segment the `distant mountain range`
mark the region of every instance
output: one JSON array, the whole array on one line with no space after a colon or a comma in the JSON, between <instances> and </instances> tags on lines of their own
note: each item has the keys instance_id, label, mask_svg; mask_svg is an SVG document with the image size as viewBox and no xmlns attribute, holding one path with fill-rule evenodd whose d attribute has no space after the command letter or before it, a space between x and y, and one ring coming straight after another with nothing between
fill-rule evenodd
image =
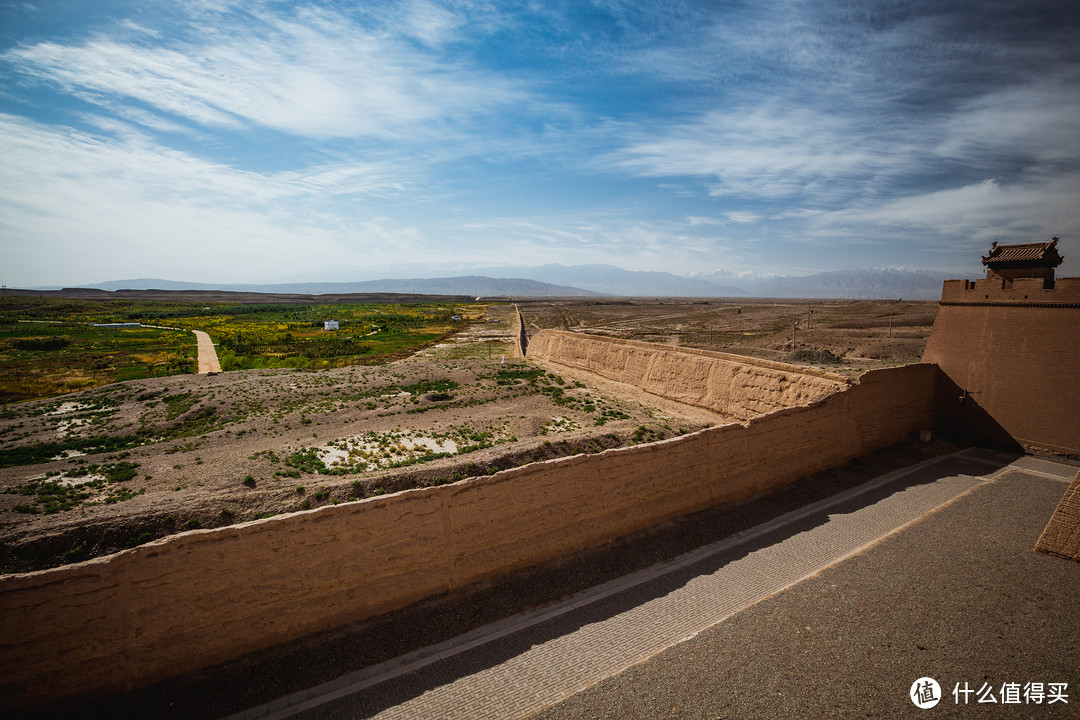
<instances>
[{"instance_id":1,"label":"distant mountain range","mask_svg":"<svg viewBox=\"0 0 1080 720\"><path fill-rule=\"evenodd\" d=\"M611 265L587 265L569 266L550 264L536 267L504 266L471 269L476 274L452 277L366 280L354 282L324 282L261 284L210 284L151 279L120 280L81 286L100 290L214 290L244 292L297 294L402 293L483 297L577 297L606 296L665 297L767 297L790 298L885 298L932 300L940 298L943 280L956 275L937 271L884 269L856 269L819 273L807 276L786 276L755 274L737 274L724 271L684 276L663 272L630 271Z\"/></svg>"},{"instance_id":2,"label":"distant mountain range","mask_svg":"<svg viewBox=\"0 0 1080 720\"><path fill-rule=\"evenodd\" d=\"M603 294L574 287L565 287L523 278L497 278L478 276L461 276L441 278L388 279L350 282L331 282L256 284L212 284L181 282L157 279L140 279L113 281L83 286L88 288L107 290L209 290L285 294L310 294L397 293L486 297L566 297L599 296Z\"/></svg>"},{"instance_id":3,"label":"distant mountain range","mask_svg":"<svg viewBox=\"0 0 1080 720\"><path fill-rule=\"evenodd\" d=\"M647 271L628 271L613 265L599 264L568 266L556 264L532 267L512 266L500 266L472 269L478 274L495 277L504 277L511 275L553 284L581 288L604 295L652 297L736 297L749 295L746 290L729 283L717 282L714 278L681 276L665 272Z\"/></svg>"},{"instance_id":4,"label":"distant mountain range","mask_svg":"<svg viewBox=\"0 0 1080 720\"><path fill-rule=\"evenodd\" d=\"M736 283L751 295L757 297L812 298L880 298L923 300L940 300L944 280L957 277L957 273L921 270L881 269L850 269L838 271L824 272L806 276L746 275L733 278L728 273L714 273L709 276L719 281Z\"/></svg>"}]
</instances>

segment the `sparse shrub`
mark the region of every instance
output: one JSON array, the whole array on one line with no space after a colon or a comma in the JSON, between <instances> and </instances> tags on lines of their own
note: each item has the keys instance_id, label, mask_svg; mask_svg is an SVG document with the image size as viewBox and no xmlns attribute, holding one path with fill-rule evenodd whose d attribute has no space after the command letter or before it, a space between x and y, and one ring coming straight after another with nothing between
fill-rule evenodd
<instances>
[{"instance_id":1,"label":"sparse shrub","mask_svg":"<svg viewBox=\"0 0 1080 720\"><path fill-rule=\"evenodd\" d=\"M127 547L134 547L149 542L154 539L153 534L149 532L144 532L129 539L126 544Z\"/></svg>"},{"instance_id":2,"label":"sparse shrub","mask_svg":"<svg viewBox=\"0 0 1080 720\"><path fill-rule=\"evenodd\" d=\"M328 470L325 464L318 456L318 450L315 448L306 448L293 452L286 461L286 464L303 472L314 473L324 473Z\"/></svg>"},{"instance_id":3,"label":"sparse shrub","mask_svg":"<svg viewBox=\"0 0 1080 720\"><path fill-rule=\"evenodd\" d=\"M244 477L241 484L250 488L256 488L256 482L253 476L249 474Z\"/></svg>"},{"instance_id":4,"label":"sparse shrub","mask_svg":"<svg viewBox=\"0 0 1080 720\"><path fill-rule=\"evenodd\" d=\"M787 355L786 358L789 362L803 362L819 364L839 364L843 362L842 358L837 356L826 349L800 349Z\"/></svg>"},{"instance_id":5,"label":"sparse shrub","mask_svg":"<svg viewBox=\"0 0 1080 720\"><path fill-rule=\"evenodd\" d=\"M64 553L64 560L68 563L77 563L89 559L90 555L85 546L79 545L70 549Z\"/></svg>"}]
</instances>

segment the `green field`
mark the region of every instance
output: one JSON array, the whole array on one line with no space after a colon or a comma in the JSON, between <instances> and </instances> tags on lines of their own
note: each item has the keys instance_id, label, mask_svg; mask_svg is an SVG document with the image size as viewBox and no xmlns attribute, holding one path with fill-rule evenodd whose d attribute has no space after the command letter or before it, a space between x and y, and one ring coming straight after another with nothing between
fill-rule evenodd
<instances>
[{"instance_id":1,"label":"green field","mask_svg":"<svg viewBox=\"0 0 1080 720\"><path fill-rule=\"evenodd\" d=\"M5 317L0 320L0 403L45 397L86 389L113 382L196 371L196 343L192 333L144 328L98 328L91 325L65 322L48 323L31 321L21 322Z\"/></svg>"},{"instance_id":2,"label":"green field","mask_svg":"<svg viewBox=\"0 0 1080 720\"><path fill-rule=\"evenodd\" d=\"M113 382L196 371L196 341L190 330L205 330L216 343L223 371L256 368L295 368L314 369L380 363L409 355L462 329L486 311L482 305L426 304L335 304L331 305L188 303L124 300L89 301L36 296L0 296L0 403L54 396ZM139 323L161 327L94 327L93 323ZM325 320L338 320L340 330L324 331Z\"/></svg>"}]
</instances>

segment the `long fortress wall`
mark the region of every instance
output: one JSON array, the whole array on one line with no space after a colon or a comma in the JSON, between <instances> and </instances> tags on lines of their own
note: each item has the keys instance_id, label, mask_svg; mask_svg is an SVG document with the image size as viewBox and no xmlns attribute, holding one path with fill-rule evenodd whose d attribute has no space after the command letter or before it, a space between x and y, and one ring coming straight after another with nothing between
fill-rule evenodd
<instances>
[{"instance_id":1,"label":"long fortress wall","mask_svg":"<svg viewBox=\"0 0 1080 720\"><path fill-rule=\"evenodd\" d=\"M676 349L654 344L561 331L543 330L528 340L528 356L587 371L609 379L633 385L658 396L711 410L741 422L781 408L803 405L819 400L839 390L846 383L842 377L818 370L723 353L686 348Z\"/></svg>"},{"instance_id":2,"label":"long fortress wall","mask_svg":"<svg viewBox=\"0 0 1080 720\"><path fill-rule=\"evenodd\" d=\"M945 281L940 305L922 361L939 365L943 376L939 389L939 427L1080 456L1080 306L1080 278L1058 278L1053 289L1044 288L1042 278L1009 280L994 279Z\"/></svg>"},{"instance_id":3,"label":"long fortress wall","mask_svg":"<svg viewBox=\"0 0 1080 720\"><path fill-rule=\"evenodd\" d=\"M738 501L900 440L933 423L936 368L929 364L866 373L857 385L842 386L805 404L660 442L547 461L439 487L415 490L222 528L182 533L113 555L55 569L0 578L0 705L17 706L65 696L131 689L320 631L369 618L473 583L573 554L721 502ZM643 378L654 390L669 361L653 359ZM801 383L778 370L772 379L777 390ZM563 342L568 358L588 354L585 344ZM687 360L673 359L683 369L671 376L681 394ZM747 378L770 369L757 363ZM553 361L561 357L553 346L545 351Z\"/></svg>"}]
</instances>

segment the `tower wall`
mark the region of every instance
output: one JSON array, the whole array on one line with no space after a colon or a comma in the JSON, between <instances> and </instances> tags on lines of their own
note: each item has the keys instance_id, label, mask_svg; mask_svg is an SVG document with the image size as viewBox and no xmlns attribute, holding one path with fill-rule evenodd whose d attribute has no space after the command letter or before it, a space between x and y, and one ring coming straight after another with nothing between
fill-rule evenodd
<instances>
[{"instance_id":1,"label":"tower wall","mask_svg":"<svg viewBox=\"0 0 1080 720\"><path fill-rule=\"evenodd\" d=\"M941 429L973 433L1002 442L1080 455L1080 278L1057 278L1054 289L1045 289L1041 278L989 279L972 281L958 280L945 281L939 310L922 361L937 364L940 369L937 422Z\"/></svg>"}]
</instances>

